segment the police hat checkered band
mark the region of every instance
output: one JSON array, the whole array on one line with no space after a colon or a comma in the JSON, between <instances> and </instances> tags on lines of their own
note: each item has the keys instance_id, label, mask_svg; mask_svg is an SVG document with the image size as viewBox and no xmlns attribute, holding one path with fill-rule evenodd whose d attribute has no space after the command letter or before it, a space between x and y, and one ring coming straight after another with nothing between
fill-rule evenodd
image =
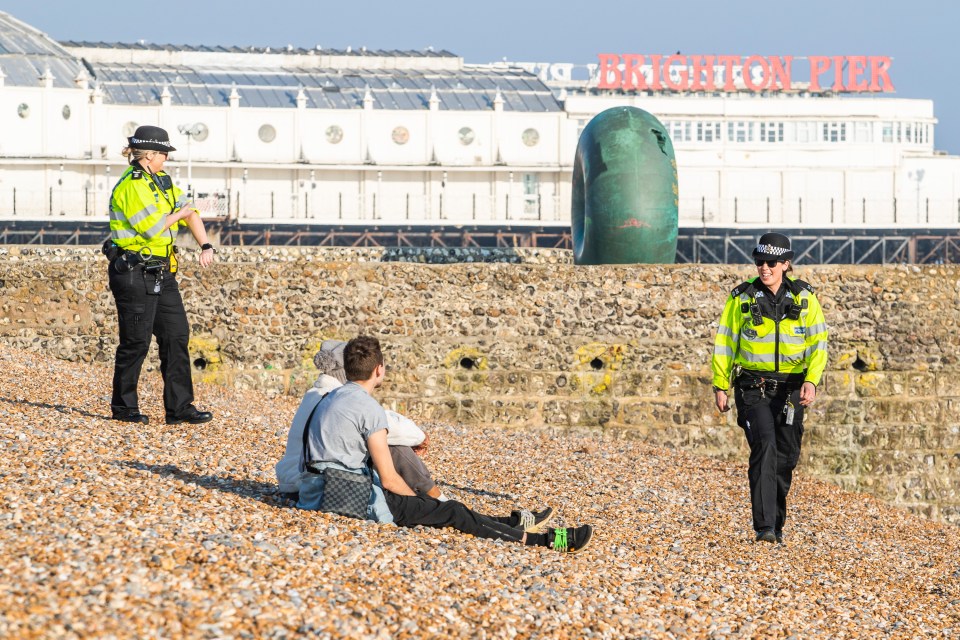
<instances>
[{"instance_id":1,"label":"police hat checkered band","mask_svg":"<svg viewBox=\"0 0 960 640\"><path fill-rule=\"evenodd\" d=\"M163 128L151 125L144 125L137 128L128 139L129 146L135 149L165 152L177 151L171 143L167 131Z\"/></svg>"},{"instance_id":2,"label":"police hat checkered band","mask_svg":"<svg viewBox=\"0 0 960 640\"><path fill-rule=\"evenodd\" d=\"M781 256L792 251L788 248L779 247L769 244L758 244L755 250L755 253L775 256Z\"/></svg>"},{"instance_id":3,"label":"police hat checkered band","mask_svg":"<svg viewBox=\"0 0 960 640\"><path fill-rule=\"evenodd\" d=\"M154 139L150 140L136 138L131 136L128 140L131 145L142 145L151 144L160 145L166 148L173 150L173 145L168 141L163 141Z\"/></svg>"}]
</instances>

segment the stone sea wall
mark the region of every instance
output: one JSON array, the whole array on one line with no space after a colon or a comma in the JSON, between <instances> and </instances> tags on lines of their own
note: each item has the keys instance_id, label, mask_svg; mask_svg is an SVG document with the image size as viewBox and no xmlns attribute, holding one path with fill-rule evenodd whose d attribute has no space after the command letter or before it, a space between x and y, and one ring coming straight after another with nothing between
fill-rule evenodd
<instances>
[{"instance_id":1,"label":"stone sea wall","mask_svg":"<svg viewBox=\"0 0 960 640\"><path fill-rule=\"evenodd\" d=\"M574 267L566 251L528 250L281 248L221 248L216 266L202 271L188 255L179 279L192 326L191 349L196 378L276 393L299 394L316 378L311 359L322 340L368 333L381 338L388 362L388 378L380 397L386 404L421 420L445 420L470 425L498 423L521 427L590 428L717 457L746 457L746 447L733 415L716 412L710 390L709 357L719 311L729 290L756 271L749 265L695 265ZM954 266L798 266L796 274L816 287L831 331L830 362L817 402L807 418L802 470L939 519L960 524L960 268ZM0 247L0 342L69 359L110 364L116 344L116 317L105 276L105 261L95 248ZM147 366L158 366L154 352Z\"/></svg>"}]
</instances>

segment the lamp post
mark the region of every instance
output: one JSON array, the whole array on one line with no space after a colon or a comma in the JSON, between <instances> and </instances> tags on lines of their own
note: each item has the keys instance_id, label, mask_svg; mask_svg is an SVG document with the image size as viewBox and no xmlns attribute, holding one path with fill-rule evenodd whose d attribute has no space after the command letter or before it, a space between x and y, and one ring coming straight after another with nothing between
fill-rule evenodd
<instances>
[{"instance_id":1,"label":"lamp post","mask_svg":"<svg viewBox=\"0 0 960 640\"><path fill-rule=\"evenodd\" d=\"M242 177L242 189L243 193L242 193L245 211L248 210L249 205L246 204L247 196L248 169L244 167ZM240 207L238 204L237 211L237 221L239 224L240 211Z\"/></svg>"},{"instance_id":2,"label":"lamp post","mask_svg":"<svg viewBox=\"0 0 960 640\"><path fill-rule=\"evenodd\" d=\"M182 135L186 135L188 140L187 145L187 176L188 186L187 191L190 198L194 197L192 186L192 162L191 145L193 137L202 136L206 133L207 129L205 125L201 123L195 123L191 125L184 124L179 126L178 129Z\"/></svg>"},{"instance_id":3,"label":"lamp post","mask_svg":"<svg viewBox=\"0 0 960 640\"><path fill-rule=\"evenodd\" d=\"M916 182L916 221L920 222L920 195L921 183L925 176L925 169L920 168L913 172L908 172L908 178Z\"/></svg>"}]
</instances>

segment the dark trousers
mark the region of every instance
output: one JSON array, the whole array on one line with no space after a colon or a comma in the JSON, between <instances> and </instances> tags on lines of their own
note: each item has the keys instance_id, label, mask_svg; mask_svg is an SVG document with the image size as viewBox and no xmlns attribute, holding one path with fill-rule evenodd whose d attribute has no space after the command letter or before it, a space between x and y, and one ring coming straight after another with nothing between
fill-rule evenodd
<instances>
[{"instance_id":1,"label":"dark trousers","mask_svg":"<svg viewBox=\"0 0 960 640\"><path fill-rule=\"evenodd\" d=\"M161 295L147 295L147 288L153 289L155 277L146 273L139 266L123 273L118 273L113 262L109 268L109 285L115 299L118 314L119 344L116 352L111 405L114 413L123 414L139 410L137 388L143 362L147 355L152 335L156 337L159 350L160 369L164 384L163 399L167 417L180 416L194 400L188 345L189 339L189 326L175 275L164 271Z\"/></svg>"},{"instance_id":2,"label":"dark trousers","mask_svg":"<svg viewBox=\"0 0 960 640\"><path fill-rule=\"evenodd\" d=\"M401 496L385 490L384 492L388 506L398 526L411 527L421 525L436 528L450 527L462 532L482 538L520 541L524 535L523 529L515 528L505 523L509 518L495 518L474 512L458 501L451 500L442 502L433 498L418 496Z\"/></svg>"},{"instance_id":3,"label":"dark trousers","mask_svg":"<svg viewBox=\"0 0 960 640\"><path fill-rule=\"evenodd\" d=\"M745 433L750 449L748 476L751 496L753 524L755 530L773 529L778 532L782 531L786 517L786 499L790 489L793 471L799 459L803 429L803 407L799 404L800 396L799 387L790 389L782 386L774 393L761 393L760 388L742 388L738 385L734 391L738 415L738 423ZM794 406L792 424L787 424L788 414L785 408L788 401Z\"/></svg>"}]
</instances>

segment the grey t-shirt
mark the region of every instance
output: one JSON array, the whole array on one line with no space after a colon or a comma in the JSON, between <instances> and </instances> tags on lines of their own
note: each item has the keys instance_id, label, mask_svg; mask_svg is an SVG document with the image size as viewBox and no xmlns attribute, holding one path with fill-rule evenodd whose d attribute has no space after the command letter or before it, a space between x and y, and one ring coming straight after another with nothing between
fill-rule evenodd
<instances>
[{"instance_id":1,"label":"grey t-shirt","mask_svg":"<svg viewBox=\"0 0 960 640\"><path fill-rule=\"evenodd\" d=\"M308 444L311 462L336 462L348 468L356 469L365 466L369 455L366 441L369 436L388 427L386 414L378 402L357 384L350 382L332 391L321 401L309 426Z\"/></svg>"}]
</instances>

